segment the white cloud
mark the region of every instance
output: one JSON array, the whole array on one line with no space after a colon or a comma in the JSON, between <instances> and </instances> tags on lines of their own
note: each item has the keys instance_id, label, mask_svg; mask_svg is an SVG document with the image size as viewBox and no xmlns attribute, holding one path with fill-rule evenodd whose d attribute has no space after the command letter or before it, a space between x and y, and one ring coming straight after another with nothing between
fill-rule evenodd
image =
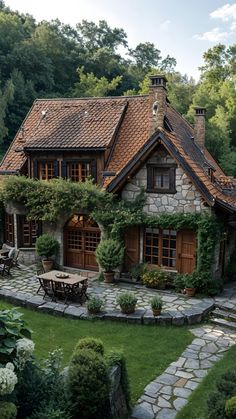
<instances>
[{"instance_id":1,"label":"white cloud","mask_svg":"<svg viewBox=\"0 0 236 419\"><path fill-rule=\"evenodd\" d=\"M232 3L234 4L226 4L223 6L215 10L211 13L210 12L210 17L213 19L219 19L225 22L227 22L231 20L235 20L236 22L236 3Z\"/></svg>"},{"instance_id":2,"label":"white cloud","mask_svg":"<svg viewBox=\"0 0 236 419\"><path fill-rule=\"evenodd\" d=\"M219 29L221 28L216 27L211 30L206 32L202 34L195 34L194 37L195 39L213 42L219 42L224 40L230 36L231 36L231 32L223 32Z\"/></svg>"},{"instance_id":3,"label":"white cloud","mask_svg":"<svg viewBox=\"0 0 236 419\"><path fill-rule=\"evenodd\" d=\"M165 31L163 32L167 32L169 30L171 22L170 20L167 20L163 21L160 25L160 30Z\"/></svg>"}]
</instances>

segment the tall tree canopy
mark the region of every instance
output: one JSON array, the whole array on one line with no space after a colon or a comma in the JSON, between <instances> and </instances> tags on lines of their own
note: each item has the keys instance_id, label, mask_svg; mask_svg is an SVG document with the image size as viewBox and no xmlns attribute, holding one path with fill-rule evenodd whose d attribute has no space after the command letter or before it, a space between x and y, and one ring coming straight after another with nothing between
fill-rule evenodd
<instances>
[{"instance_id":1,"label":"tall tree canopy","mask_svg":"<svg viewBox=\"0 0 236 419\"><path fill-rule=\"evenodd\" d=\"M104 19L96 23L84 19L74 28L57 20L37 22L31 15L14 12L0 0L0 149L3 153L9 145L33 101L37 97L73 97L117 95L147 93L149 88L149 75L159 72L166 74L168 79L168 97L175 108L192 122L194 105L207 106L207 146L228 174L236 175L236 44L227 48L221 44L217 45L205 52L200 81L197 85L193 79L181 74L175 70L177 60L169 55L163 58L160 49L151 42L142 42L132 48L129 47L127 35L122 28L111 28Z\"/></svg>"}]
</instances>

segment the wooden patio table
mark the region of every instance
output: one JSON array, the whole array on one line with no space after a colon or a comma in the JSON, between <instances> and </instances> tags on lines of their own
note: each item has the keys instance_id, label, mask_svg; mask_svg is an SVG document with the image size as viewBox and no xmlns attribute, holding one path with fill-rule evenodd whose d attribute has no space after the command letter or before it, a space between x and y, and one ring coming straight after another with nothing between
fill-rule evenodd
<instances>
[{"instance_id":1,"label":"wooden patio table","mask_svg":"<svg viewBox=\"0 0 236 419\"><path fill-rule=\"evenodd\" d=\"M79 295L79 299L81 299L83 295L78 294L79 285L84 283L87 279L86 277L76 274L67 273L62 271L57 270L54 270L38 275L37 278L43 280L51 281L53 285L53 289L52 290L55 295L55 298L58 291L61 293L62 297L64 296L67 301L68 296L75 297L73 296ZM58 289L56 284L58 284L59 288ZM60 286L59 284L61 284L61 288ZM60 289L61 291L58 290Z\"/></svg>"}]
</instances>

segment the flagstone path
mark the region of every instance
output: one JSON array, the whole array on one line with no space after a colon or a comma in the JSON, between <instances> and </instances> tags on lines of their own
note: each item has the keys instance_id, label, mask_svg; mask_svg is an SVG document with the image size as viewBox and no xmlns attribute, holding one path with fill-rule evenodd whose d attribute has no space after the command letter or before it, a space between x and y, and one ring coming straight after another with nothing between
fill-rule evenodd
<instances>
[{"instance_id":1,"label":"flagstone path","mask_svg":"<svg viewBox=\"0 0 236 419\"><path fill-rule=\"evenodd\" d=\"M169 367L159 376L146 387L136 406L134 407L131 418L135 419L174 419L178 411L186 404L190 395L194 391L213 365L224 356L225 352L236 342L236 333L233 333L228 330L218 327L208 325L190 330L196 338L192 342L175 362L171 363Z\"/></svg>"}]
</instances>

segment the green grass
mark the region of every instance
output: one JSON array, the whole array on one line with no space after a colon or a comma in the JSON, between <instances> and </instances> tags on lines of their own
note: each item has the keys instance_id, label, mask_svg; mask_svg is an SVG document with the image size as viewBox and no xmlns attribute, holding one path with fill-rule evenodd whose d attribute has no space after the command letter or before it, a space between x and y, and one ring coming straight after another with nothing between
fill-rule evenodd
<instances>
[{"instance_id":1,"label":"green grass","mask_svg":"<svg viewBox=\"0 0 236 419\"><path fill-rule=\"evenodd\" d=\"M188 404L180 411L176 417L176 419L202 419L207 417L207 402L208 396L211 391L215 390L215 384L217 379L225 372L230 369L235 368L236 362L236 345L234 345L226 354L223 359L216 363L205 378L203 380L199 386L192 394L189 398Z\"/></svg>"},{"instance_id":2,"label":"green grass","mask_svg":"<svg viewBox=\"0 0 236 419\"><path fill-rule=\"evenodd\" d=\"M191 343L193 337L186 327L162 327L154 326L134 325L123 323L104 321L98 321L74 320L45 314L21 308L19 308L28 324L33 331L32 338L36 345L36 355L41 358L46 357L48 352L58 347L62 347L64 354L64 366L68 363L72 352L75 345L80 338L88 336L100 338L103 342L106 350L122 350L126 358L131 388L132 401L134 402L142 393L145 386L158 375L162 373L168 366L172 362L178 358L187 345ZM11 305L4 302L0 302L0 309L12 307Z\"/></svg>"}]
</instances>

